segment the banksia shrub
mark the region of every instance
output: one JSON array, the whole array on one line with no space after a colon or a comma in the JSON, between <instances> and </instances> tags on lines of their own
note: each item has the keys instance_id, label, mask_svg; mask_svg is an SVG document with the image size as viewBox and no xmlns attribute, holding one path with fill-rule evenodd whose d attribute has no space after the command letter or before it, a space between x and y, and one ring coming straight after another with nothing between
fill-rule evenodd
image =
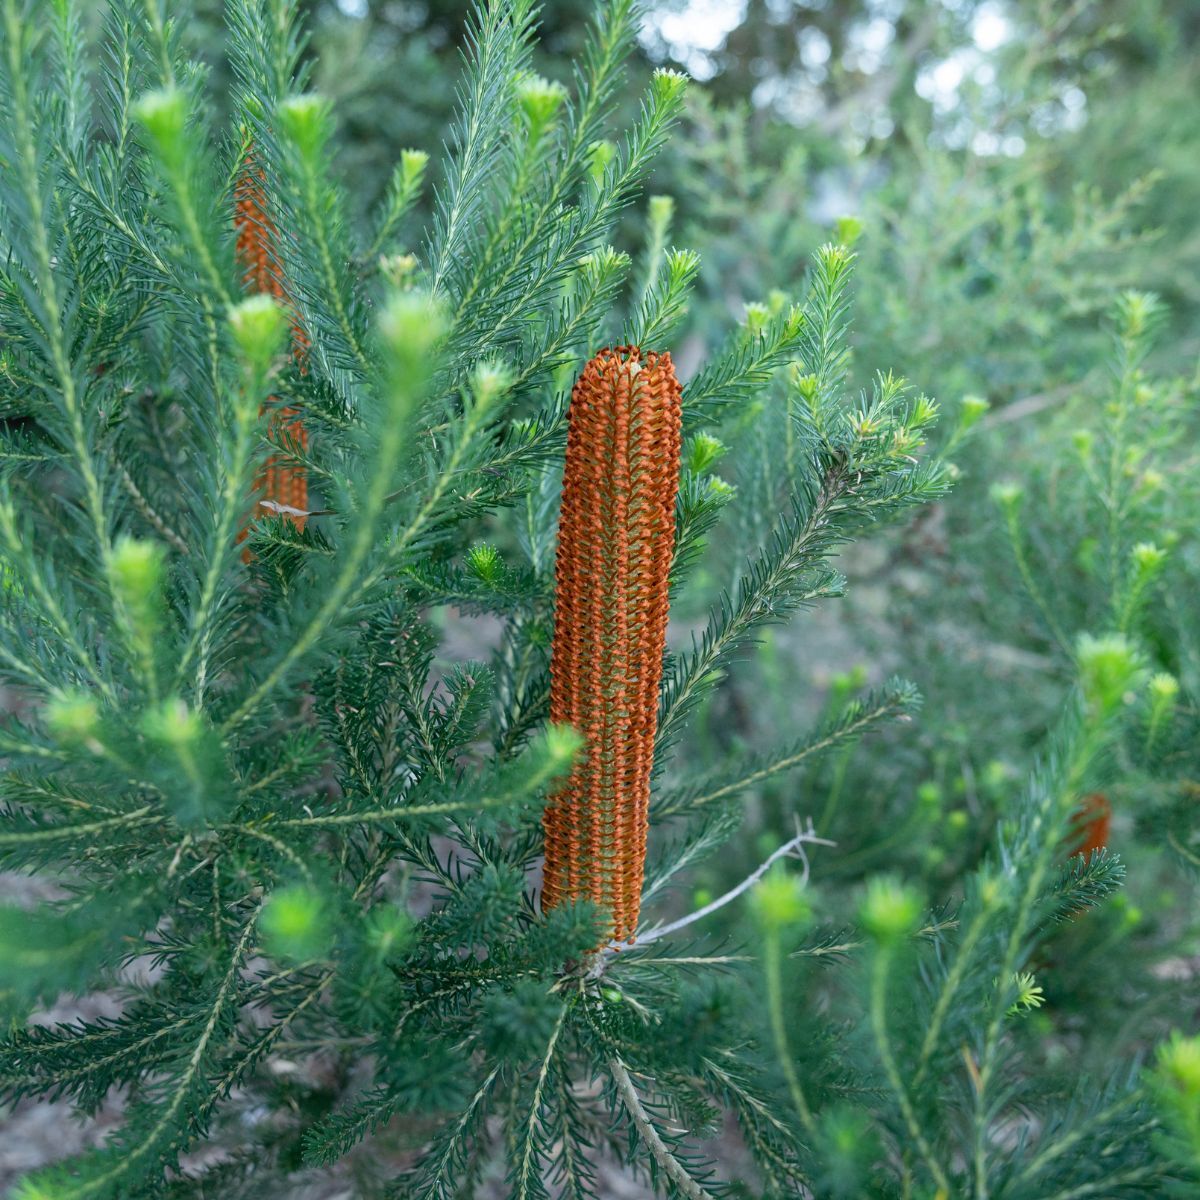
<instances>
[{"instance_id":1,"label":"banksia shrub","mask_svg":"<svg viewBox=\"0 0 1200 1200\"><path fill-rule=\"evenodd\" d=\"M607 916L612 937L624 941L636 933L644 867L659 688L668 615L668 582L674 545L674 515L681 447L681 392L669 353L644 352L636 346L602 350L588 362L572 393L556 569L556 616L551 671L551 720L572 725L586 738L585 747L567 782L546 809L544 824L546 849L543 906L548 909L566 900L589 899Z\"/></svg>"},{"instance_id":2,"label":"banksia shrub","mask_svg":"<svg viewBox=\"0 0 1200 1200\"><path fill-rule=\"evenodd\" d=\"M569 90L533 77L536 3L486 0L469 17L459 115L443 137L425 229L413 220L427 155L405 152L369 226L334 171L335 111L311 84L300 0L224 0L231 87L210 106L204 68L184 55L182 0L109 0L103 24L81 0L0 0L0 702L0 873L39 881L0 909L0 1109L53 1098L86 1117L107 1109L105 1143L14 1184L21 1200L271 1200L335 1188L368 1200L616 1195L620 1170L667 1197L944 1196L1016 1200L1137 1194L1098 1177L1115 1165L1157 1195L1166 1170L1141 1150L1149 1115L1125 1083L1067 1089L1016 1052L1035 1032L1029 958L1052 914L1099 903L1117 881L1109 855L1059 862L1080 796L1125 785L1109 777L1111 726L1131 718L1139 739L1195 743L1187 656L1171 655L1145 698L1134 622L1153 555L1138 551L1130 596L1070 664L1083 676L1047 762L1002 828L996 852L961 888L908 878L916 824L884 829L889 874L873 880L852 840L872 793L851 785L866 736L916 712L916 689L898 680L838 698L811 724L778 673L785 737L769 737L766 706L739 704L754 641L848 586L834 559L864 530L943 496L951 474L925 448L937 407L889 372L852 384L871 347L847 342L852 254L845 244L820 247L795 299L774 292L704 357L681 393L668 355L634 348L676 344L699 270L697 255L671 246L671 204L652 200L641 262L617 245L638 222L629 210L684 100L685 78L660 69L623 134L614 122L625 57L642 23L632 0L600 0ZM277 519L258 522L252 563L235 544L257 481ZM665 653L669 587L694 636ZM905 773L921 741L897 727L891 756ZM742 1146L719 1166L702 1157L739 1134ZM301 464L328 504L308 512ZM746 894L772 871L746 928Z\"/></svg>"},{"instance_id":3,"label":"banksia shrub","mask_svg":"<svg viewBox=\"0 0 1200 1200\"><path fill-rule=\"evenodd\" d=\"M236 250L244 287L248 294L268 295L290 309L291 301L281 279L277 248L278 232L270 214L263 173L251 152L247 157L235 193ZM265 462L254 486L260 509L271 515L280 514L303 530L307 519L308 492L306 471L283 455L273 454ZM304 450L308 446L307 433L296 409L288 407L271 414L270 435ZM292 323L292 350L297 363L302 365L309 343L306 333L293 312Z\"/></svg>"}]
</instances>

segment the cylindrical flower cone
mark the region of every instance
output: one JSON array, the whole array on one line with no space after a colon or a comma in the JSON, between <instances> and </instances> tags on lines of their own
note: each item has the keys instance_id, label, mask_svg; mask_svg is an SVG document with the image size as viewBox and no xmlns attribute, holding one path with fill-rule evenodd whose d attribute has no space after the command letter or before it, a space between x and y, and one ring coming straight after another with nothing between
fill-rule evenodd
<instances>
[{"instance_id":1,"label":"cylindrical flower cone","mask_svg":"<svg viewBox=\"0 0 1200 1200\"><path fill-rule=\"evenodd\" d=\"M681 390L669 355L620 346L600 352L587 365L572 392L556 566L556 614L551 669L551 720L576 727L586 741L570 777L551 799L544 815L545 853L543 908L581 899L592 900L608 921L610 938L630 941L637 929L645 861L650 784L668 611L668 580L673 554L681 438Z\"/></svg>"},{"instance_id":2,"label":"cylindrical flower cone","mask_svg":"<svg viewBox=\"0 0 1200 1200\"><path fill-rule=\"evenodd\" d=\"M237 260L243 271L243 285L249 294L269 294L290 309L290 299L281 281L276 247L277 231L271 219L263 186L263 175L251 156L247 158L235 191L236 205L235 219ZM254 485L261 511L273 515L282 515L303 530L308 514L308 493L306 472L283 456L272 455L266 461ZM284 432L287 441L302 449L308 448L307 433L296 409L286 408L271 414L272 433ZM292 326L292 347L296 361L302 365L309 345L307 335L293 315Z\"/></svg>"}]
</instances>

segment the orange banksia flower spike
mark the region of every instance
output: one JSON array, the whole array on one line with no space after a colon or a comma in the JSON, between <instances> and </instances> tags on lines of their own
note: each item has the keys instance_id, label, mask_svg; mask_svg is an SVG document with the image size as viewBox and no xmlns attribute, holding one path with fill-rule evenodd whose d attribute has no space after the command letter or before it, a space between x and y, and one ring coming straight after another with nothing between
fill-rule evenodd
<instances>
[{"instance_id":1,"label":"orange banksia flower spike","mask_svg":"<svg viewBox=\"0 0 1200 1200\"><path fill-rule=\"evenodd\" d=\"M1090 860L1094 852L1106 848L1110 834L1112 810L1110 802L1102 793L1095 793L1084 797L1073 816L1073 829L1070 850L1071 856L1082 854Z\"/></svg>"},{"instance_id":2,"label":"orange banksia flower spike","mask_svg":"<svg viewBox=\"0 0 1200 1200\"><path fill-rule=\"evenodd\" d=\"M681 438L681 390L669 355L622 347L600 351L585 367L571 397L556 567L556 611L551 670L551 721L573 725L586 741L569 779L550 800L545 813L544 909L570 900L591 899L608 918L612 939L631 940L637 929L645 859L650 784L668 611L668 580L673 554Z\"/></svg>"},{"instance_id":3,"label":"orange banksia flower spike","mask_svg":"<svg viewBox=\"0 0 1200 1200\"><path fill-rule=\"evenodd\" d=\"M243 285L248 294L269 294L288 308L291 301L280 279L280 268L276 251L277 231L270 215L263 174L251 155L247 156L241 176L235 188L235 219L237 259L243 273ZM306 472L280 456L272 455L265 463L255 485L261 511L270 514L280 513L301 529L305 526L308 509L308 493ZM271 432L286 434L286 440L302 449L308 447L307 433L295 409L285 408L271 415ZM309 343L306 333L293 315L292 326L292 348L297 362L303 365Z\"/></svg>"}]
</instances>

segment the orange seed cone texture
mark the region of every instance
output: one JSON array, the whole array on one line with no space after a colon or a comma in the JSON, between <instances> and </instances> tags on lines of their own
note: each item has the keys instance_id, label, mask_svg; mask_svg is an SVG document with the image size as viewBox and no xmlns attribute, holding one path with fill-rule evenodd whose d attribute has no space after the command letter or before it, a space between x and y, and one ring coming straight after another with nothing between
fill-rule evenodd
<instances>
[{"instance_id":1,"label":"orange seed cone texture","mask_svg":"<svg viewBox=\"0 0 1200 1200\"><path fill-rule=\"evenodd\" d=\"M543 908L569 901L589 898L609 918L611 939L631 940L637 929L645 859L650 785L668 610L668 579L673 555L681 437L681 390L669 355L622 347L601 351L587 365L572 391L556 565L556 611L551 670L551 720L575 726L586 741L570 777L551 799L544 814L545 854Z\"/></svg>"},{"instance_id":2,"label":"orange seed cone texture","mask_svg":"<svg viewBox=\"0 0 1200 1200\"><path fill-rule=\"evenodd\" d=\"M276 229L269 215L262 174L250 155L235 190L236 254L243 273L243 284L248 294L268 294L290 309L290 300L279 276L279 265L275 247ZM255 483L255 492L259 500L259 512L276 516L276 509L262 505L268 502L296 512L282 514L303 530L309 509L306 472L279 455L267 459ZM307 433L295 409L286 408L273 413L271 420L272 433L284 432L287 440L303 449L308 445ZM304 330L293 317L292 342L294 357L302 365L309 343Z\"/></svg>"}]
</instances>

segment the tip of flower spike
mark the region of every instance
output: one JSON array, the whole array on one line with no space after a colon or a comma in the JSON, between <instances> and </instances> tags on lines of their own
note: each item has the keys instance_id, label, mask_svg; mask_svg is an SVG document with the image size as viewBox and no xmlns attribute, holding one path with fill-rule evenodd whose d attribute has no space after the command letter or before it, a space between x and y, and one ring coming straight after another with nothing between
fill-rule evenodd
<instances>
[{"instance_id":1,"label":"tip of flower spike","mask_svg":"<svg viewBox=\"0 0 1200 1200\"><path fill-rule=\"evenodd\" d=\"M836 277L842 275L854 260L856 255L847 245L828 243L819 248L817 252L817 260L821 267L832 276Z\"/></svg>"},{"instance_id":2,"label":"tip of flower spike","mask_svg":"<svg viewBox=\"0 0 1200 1200\"><path fill-rule=\"evenodd\" d=\"M1162 312L1162 306L1160 299L1155 293L1128 290L1120 294L1117 305L1117 318L1123 336L1129 339L1141 338Z\"/></svg>"},{"instance_id":3,"label":"tip of flower spike","mask_svg":"<svg viewBox=\"0 0 1200 1200\"><path fill-rule=\"evenodd\" d=\"M771 316L770 310L765 304L755 301L746 304L744 317L745 325L749 333L756 336L764 330Z\"/></svg>"},{"instance_id":4,"label":"tip of flower spike","mask_svg":"<svg viewBox=\"0 0 1200 1200\"><path fill-rule=\"evenodd\" d=\"M686 248L682 249L672 249L667 252L667 262L668 270L673 277L686 277L695 273L699 268L701 260L699 253L693 250Z\"/></svg>"},{"instance_id":5,"label":"tip of flower spike","mask_svg":"<svg viewBox=\"0 0 1200 1200\"><path fill-rule=\"evenodd\" d=\"M624 271L629 265L629 256L608 245L581 257L578 264L582 277L581 286L585 288L599 288L604 280L610 279L618 273Z\"/></svg>"},{"instance_id":6,"label":"tip of flower spike","mask_svg":"<svg viewBox=\"0 0 1200 1200\"><path fill-rule=\"evenodd\" d=\"M476 405L487 407L504 395L512 385L515 373L511 367L501 361L489 360L477 364L472 373L471 391Z\"/></svg>"},{"instance_id":7,"label":"tip of flower spike","mask_svg":"<svg viewBox=\"0 0 1200 1200\"><path fill-rule=\"evenodd\" d=\"M805 372L803 365L799 363L792 363L789 373L789 381L806 403L812 407L817 397L819 386L819 381L816 375Z\"/></svg>"},{"instance_id":8,"label":"tip of flower spike","mask_svg":"<svg viewBox=\"0 0 1200 1200\"><path fill-rule=\"evenodd\" d=\"M1015 998L1008 1010L1008 1015L1015 1016L1031 1011L1042 1006L1045 1001L1044 989L1038 984L1033 973L1021 972L1014 977Z\"/></svg>"}]
</instances>

